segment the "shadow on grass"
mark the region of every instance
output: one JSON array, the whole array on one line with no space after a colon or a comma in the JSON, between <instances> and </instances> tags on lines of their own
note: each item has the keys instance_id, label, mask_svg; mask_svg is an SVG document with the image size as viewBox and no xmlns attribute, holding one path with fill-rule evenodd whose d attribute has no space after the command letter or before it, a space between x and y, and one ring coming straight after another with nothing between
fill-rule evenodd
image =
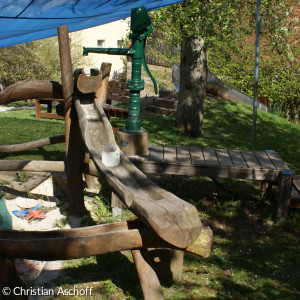
<instances>
[{"instance_id":1,"label":"shadow on grass","mask_svg":"<svg viewBox=\"0 0 300 300\"><path fill-rule=\"evenodd\" d=\"M179 279L179 284L186 289L186 298L178 296L170 299L206 299L213 295L218 299L295 299L300 296L299 275L300 261L299 224L300 216L298 210L291 210L291 219L285 226L274 226L272 219L276 206L277 189L263 197L260 190L255 182L245 181L222 180L221 184L230 189L234 189L235 193L231 195L218 187L208 179L200 179L184 177L170 176L163 177L151 176L152 180L185 200L195 204L200 214L204 213L214 233L214 242L212 256L204 260L192 254L185 254L184 273Z\"/></svg>"},{"instance_id":2,"label":"shadow on grass","mask_svg":"<svg viewBox=\"0 0 300 300\"><path fill-rule=\"evenodd\" d=\"M183 273L172 282L162 282L166 299L208 299L212 298L221 299L295 299L300 296L299 281L299 258L300 252L299 237L299 212L295 211L298 218L293 219L284 226L275 226L272 222L272 215L275 209L276 190L267 197L263 197L255 182L243 181L223 180L221 184L235 191L234 195L225 192L208 179L199 179L180 176L149 176L156 183L197 206L199 212L204 214L213 230L214 236L213 254L208 258L204 259L192 254L185 253ZM118 288L123 290L124 294L133 299L142 299L142 293L134 265L128 253L113 253L89 258L77 265L68 267L64 273L65 283L71 284L88 282L109 280Z\"/></svg>"},{"instance_id":3,"label":"shadow on grass","mask_svg":"<svg viewBox=\"0 0 300 300\"><path fill-rule=\"evenodd\" d=\"M185 255L185 264L189 266L194 266L199 274L205 273L202 271L209 270L205 276L209 279L203 286L208 285L218 299L295 299L300 296L299 285L299 261L296 256L299 255L299 242L295 236L290 237L285 240L281 233L276 232L276 228L268 231L265 227L266 232L249 235L241 235L238 228L233 227L231 232L227 234L227 238L218 230L214 229L215 242L213 248L213 252L212 256L205 260L201 261L199 267L199 258L189 254Z\"/></svg>"},{"instance_id":4,"label":"shadow on grass","mask_svg":"<svg viewBox=\"0 0 300 300\"><path fill-rule=\"evenodd\" d=\"M276 190L267 197L261 198L261 192L255 182L245 181L222 180L221 184L235 191L234 195L225 192L208 179L191 178L182 176L160 176L150 175L151 180L180 197L196 205L200 214L204 213L214 232L214 243L211 257L203 259L191 254L185 254L184 270L181 276L175 279L175 283L161 282L168 299L203 299L213 297L219 299L295 299L299 294L299 277L298 273L299 265L299 241L296 229L292 225L280 226L274 226L271 220L275 209L277 192ZM127 257L119 253L97 256L92 264L67 269L67 276L71 274L75 283L105 280L111 280L115 286L123 290L125 294L137 299L141 298L141 290L134 265Z\"/></svg>"},{"instance_id":5,"label":"shadow on grass","mask_svg":"<svg viewBox=\"0 0 300 300\"><path fill-rule=\"evenodd\" d=\"M142 292L139 281L134 264L129 259L127 254L123 254L119 252L97 255L97 256L86 258L87 263L83 264L84 259L81 259L81 263L78 267L75 260L70 264L75 264L74 268L71 266L64 269L62 274L55 280L57 284L61 285L68 284L79 284L89 282L111 281L117 288L122 289L124 294L132 297L136 299L143 299Z\"/></svg>"}]
</instances>

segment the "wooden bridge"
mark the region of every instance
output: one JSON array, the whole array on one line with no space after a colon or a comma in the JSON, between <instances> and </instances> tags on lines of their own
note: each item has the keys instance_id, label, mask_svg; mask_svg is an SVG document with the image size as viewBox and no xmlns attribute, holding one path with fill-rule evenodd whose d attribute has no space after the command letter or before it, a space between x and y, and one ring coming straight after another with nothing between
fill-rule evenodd
<instances>
[{"instance_id":1,"label":"wooden bridge","mask_svg":"<svg viewBox=\"0 0 300 300\"><path fill-rule=\"evenodd\" d=\"M248 151L236 150L214 149L191 148L181 147L158 146L150 146L147 155L143 156L133 156L128 158L142 171L146 173L171 174L175 175L198 176L205 176L221 178L228 178L249 179L274 183L278 183L279 187L279 191L277 209L277 219L286 218L291 196L291 190L293 182L293 173L282 159L278 153L272 150L260 151Z\"/></svg>"}]
</instances>

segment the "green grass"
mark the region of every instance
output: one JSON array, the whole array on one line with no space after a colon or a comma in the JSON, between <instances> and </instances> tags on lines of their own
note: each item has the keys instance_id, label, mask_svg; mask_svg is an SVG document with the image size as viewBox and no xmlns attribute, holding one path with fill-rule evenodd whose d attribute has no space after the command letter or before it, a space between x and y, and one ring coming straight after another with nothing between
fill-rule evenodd
<instances>
[{"instance_id":1,"label":"green grass","mask_svg":"<svg viewBox=\"0 0 300 300\"><path fill-rule=\"evenodd\" d=\"M169 176L151 175L150 178L158 185L196 206L200 216L207 219L214 233L214 243L212 255L207 260L191 254L186 254L182 274L171 281L161 281L166 299L289 299L296 299L300 297L300 280L299 276L300 262L299 228L300 220L299 210L291 208L288 222L281 226L276 226L273 221L277 194L276 186L269 194L263 194L258 183L253 181L231 180L220 180L221 185L225 186L231 193L224 190L208 178L194 178L183 176ZM251 149L252 113L251 107L219 99L207 99L205 112L204 135L196 139L191 139L181 134L174 126L174 116L165 117L143 116L142 126L149 131L150 144L160 144L174 146L240 149ZM85 299L141 299L142 293L130 253L115 253L68 261L65 272L56 282L65 288L93 286L93 296ZM272 149L276 150L296 174L300 174L300 126L258 110L257 129L257 150ZM16 111L0 113L0 144L20 143L53 135L64 134L64 125L63 121L45 119L35 120L34 111ZM53 160L64 159L64 144L45 147L11 155L1 154L1 159L45 159ZM114 221L107 206L108 192L103 192L99 197L100 203L97 199L93 202L96 219L87 219L85 225ZM118 126L124 125L124 120L112 119L113 125ZM124 218L132 218L132 214L126 211Z\"/></svg>"},{"instance_id":2,"label":"green grass","mask_svg":"<svg viewBox=\"0 0 300 300\"><path fill-rule=\"evenodd\" d=\"M5 105L5 106L10 107L35 107L35 101L33 100L29 100L28 102L23 100L24 101L20 100L22 101L18 101L12 102L10 103Z\"/></svg>"},{"instance_id":3,"label":"green grass","mask_svg":"<svg viewBox=\"0 0 300 300\"><path fill-rule=\"evenodd\" d=\"M9 144L17 144L52 136L64 134L64 123L62 120L46 119L35 119L35 110L22 110L18 111L13 111L1 112L0 117L0 145ZM62 144L56 144L26 151L8 154L2 153L0 155L0 159L19 159L52 160L64 160L65 156L64 152L65 146Z\"/></svg>"}]
</instances>

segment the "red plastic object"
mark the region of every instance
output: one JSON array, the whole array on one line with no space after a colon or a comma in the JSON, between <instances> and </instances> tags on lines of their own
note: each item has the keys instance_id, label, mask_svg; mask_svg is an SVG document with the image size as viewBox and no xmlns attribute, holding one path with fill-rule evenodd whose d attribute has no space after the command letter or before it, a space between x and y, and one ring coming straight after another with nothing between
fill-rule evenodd
<instances>
[{"instance_id":1,"label":"red plastic object","mask_svg":"<svg viewBox=\"0 0 300 300\"><path fill-rule=\"evenodd\" d=\"M32 218L37 218L42 219L46 217L42 214L42 210L32 210L29 212L29 216L25 219L28 220Z\"/></svg>"}]
</instances>

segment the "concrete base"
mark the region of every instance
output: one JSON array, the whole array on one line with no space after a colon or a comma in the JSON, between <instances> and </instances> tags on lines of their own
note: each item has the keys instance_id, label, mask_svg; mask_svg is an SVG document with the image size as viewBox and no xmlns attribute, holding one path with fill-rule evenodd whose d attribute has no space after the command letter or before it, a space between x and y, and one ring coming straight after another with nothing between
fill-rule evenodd
<instances>
[{"instance_id":1,"label":"concrete base","mask_svg":"<svg viewBox=\"0 0 300 300\"><path fill-rule=\"evenodd\" d=\"M114 207L112 209L112 215L113 217L117 217L122 215L122 208Z\"/></svg>"},{"instance_id":2,"label":"concrete base","mask_svg":"<svg viewBox=\"0 0 300 300\"><path fill-rule=\"evenodd\" d=\"M130 155L128 156L137 155L146 155L148 151L148 133L146 130L145 132L131 133L121 131L117 131L117 143L120 148L125 155Z\"/></svg>"}]
</instances>

